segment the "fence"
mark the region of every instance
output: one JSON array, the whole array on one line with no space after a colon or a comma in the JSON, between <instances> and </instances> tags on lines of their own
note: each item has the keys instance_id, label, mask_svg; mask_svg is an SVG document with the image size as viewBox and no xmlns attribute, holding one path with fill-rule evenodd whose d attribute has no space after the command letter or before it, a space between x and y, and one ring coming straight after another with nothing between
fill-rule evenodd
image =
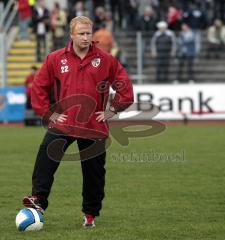
<instances>
[{"instance_id":1,"label":"fence","mask_svg":"<svg viewBox=\"0 0 225 240\"><path fill-rule=\"evenodd\" d=\"M163 83L195 82L199 83L208 82L225 82L224 53L222 48L220 54L221 54L220 58L211 57L210 59L207 57L208 45L206 38L206 32L201 32L201 50L197 57L193 61L193 77L188 76L188 68L183 67L182 72L187 79L181 80L178 73L181 63L181 59L177 56L171 57L165 65L169 64L167 72L160 82L158 81L157 72L157 59L152 56L151 51L151 41L153 33L148 32L134 31L132 32L124 31L115 33L115 37L121 50L122 54L126 60L127 70L134 84L140 84ZM9 1L2 14L0 20L1 27L0 38L0 71L1 77L0 82L0 86L5 86L7 82L7 76L6 59L9 46L8 30L12 24L12 22L16 15L16 11L13 7L13 0ZM8 9L13 9L13 11L9 11ZM0 11L2 11L2 7L0 7ZM6 14L7 10L9 14Z\"/></svg>"},{"instance_id":2,"label":"fence","mask_svg":"<svg viewBox=\"0 0 225 240\"><path fill-rule=\"evenodd\" d=\"M15 8L15 1L13 0L9 0L7 4L4 9L3 3L0 3L0 87L3 87L7 85L7 75L6 62L7 52L10 47L10 44L13 39L9 37L9 31L15 18L17 14L17 12Z\"/></svg>"},{"instance_id":3,"label":"fence","mask_svg":"<svg viewBox=\"0 0 225 240\"><path fill-rule=\"evenodd\" d=\"M225 70L224 66L225 54L224 49L221 45L220 56L213 56L217 54L212 54L211 58L208 57L209 46L206 35L206 31L201 31L201 40L200 44L201 48L199 53L193 60L193 67L192 71L194 76L191 79L188 75L188 66L180 66L182 60L178 54L170 58L168 62L169 66L167 76L167 80L163 79L160 83L157 79L157 59L152 56L151 46L151 42L153 33L141 32L120 32L115 35L119 46L123 53L126 57L127 70L131 77L134 83L139 84L162 83L184 83L190 82L205 83L203 82L212 83L216 82L218 83L225 82ZM179 68L183 67L182 71L183 75L181 80L179 74Z\"/></svg>"}]
</instances>

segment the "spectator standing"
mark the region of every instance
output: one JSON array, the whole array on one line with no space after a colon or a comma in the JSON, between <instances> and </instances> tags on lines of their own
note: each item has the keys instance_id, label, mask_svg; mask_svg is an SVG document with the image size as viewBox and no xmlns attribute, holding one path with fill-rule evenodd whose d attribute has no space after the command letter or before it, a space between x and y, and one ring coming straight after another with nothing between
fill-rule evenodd
<instances>
[{"instance_id":1,"label":"spectator standing","mask_svg":"<svg viewBox=\"0 0 225 240\"><path fill-rule=\"evenodd\" d=\"M139 14L142 14L143 13L146 6L151 6L155 12L156 12L159 7L159 1L157 0L139 0Z\"/></svg>"},{"instance_id":2,"label":"spectator standing","mask_svg":"<svg viewBox=\"0 0 225 240\"><path fill-rule=\"evenodd\" d=\"M73 8L73 7L76 3L77 2L80 0L67 0L68 11L69 10Z\"/></svg>"},{"instance_id":3,"label":"spectator standing","mask_svg":"<svg viewBox=\"0 0 225 240\"><path fill-rule=\"evenodd\" d=\"M127 57L127 52L123 51L118 45L116 41L115 40L113 48L111 50L111 55L115 57L126 70L128 66Z\"/></svg>"},{"instance_id":4,"label":"spectator standing","mask_svg":"<svg viewBox=\"0 0 225 240\"><path fill-rule=\"evenodd\" d=\"M213 24L214 25L210 26L207 32L207 37L208 47L207 56L208 58L212 57L219 58L225 44L225 27L220 19L216 19Z\"/></svg>"},{"instance_id":5,"label":"spectator standing","mask_svg":"<svg viewBox=\"0 0 225 240\"><path fill-rule=\"evenodd\" d=\"M124 12L123 9L124 1L120 0L111 0L109 1L110 3L110 7L112 14L112 19L115 27L119 27L120 29L122 28L123 20L123 16Z\"/></svg>"},{"instance_id":6,"label":"spectator standing","mask_svg":"<svg viewBox=\"0 0 225 240\"><path fill-rule=\"evenodd\" d=\"M201 30L205 29L207 26L207 16L206 12L202 7L201 9L200 3L196 4L195 3L191 3L189 4L190 8L186 11L185 11L183 15L184 21L193 31L195 36L196 46L196 53L199 54L201 49Z\"/></svg>"},{"instance_id":7,"label":"spectator standing","mask_svg":"<svg viewBox=\"0 0 225 240\"><path fill-rule=\"evenodd\" d=\"M194 3L190 3L189 6L189 7L184 13L184 19L185 23L187 23L190 28L194 30L198 30L205 29L207 26L207 17L206 11L202 8L201 7L199 3L198 4Z\"/></svg>"},{"instance_id":8,"label":"spectator standing","mask_svg":"<svg viewBox=\"0 0 225 240\"><path fill-rule=\"evenodd\" d=\"M30 6L33 12L34 7L36 3L36 0L28 0Z\"/></svg>"},{"instance_id":9,"label":"spectator standing","mask_svg":"<svg viewBox=\"0 0 225 240\"><path fill-rule=\"evenodd\" d=\"M38 69L37 68L36 66L31 66L31 73L27 76L25 81L26 93L27 100L26 103L26 108L27 110L32 109L31 102L31 93L32 83L34 79L35 75L36 74Z\"/></svg>"},{"instance_id":10,"label":"spectator standing","mask_svg":"<svg viewBox=\"0 0 225 240\"><path fill-rule=\"evenodd\" d=\"M214 0L214 18L217 19L215 18L220 19L224 24L225 22L225 1L223 0Z\"/></svg>"},{"instance_id":11,"label":"spectator standing","mask_svg":"<svg viewBox=\"0 0 225 240\"><path fill-rule=\"evenodd\" d=\"M86 12L84 4L82 1L77 1L70 9L69 7L68 22L69 22L75 17L79 16L86 15Z\"/></svg>"},{"instance_id":12,"label":"spectator standing","mask_svg":"<svg viewBox=\"0 0 225 240\"><path fill-rule=\"evenodd\" d=\"M186 12L189 6L189 0L179 0L177 3L179 7L184 13L185 10Z\"/></svg>"},{"instance_id":13,"label":"spectator standing","mask_svg":"<svg viewBox=\"0 0 225 240\"><path fill-rule=\"evenodd\" d=\"M103 7L105 7L105 0L93 0L94 6L94 8L96 8L100 6Z\"/></svg>"},{"instance_id":14,"label":"spectator standing","mask_svg":"<svg viewBox=\"0 0 225 240\"><path fill-rule=\"evenodd\" d=\"M104 25L102 27L93 34L93 41L97 42L96 43L96 46L102 50L106 52L111 53L111 51L114 46L114 38L112 34L109 30L108 31Z\"/></svg>"},{"instance_id":15,"label":"spectator standing","mask_svg":"<svg viewBox=\"0 0 225 240\"><path fill-rule=\"evenodd\" d=\"M194 61L196 54L196 46L195 37L193 32L189 27L187 24L182 24L181 30L180 34L178 38L178 57L179 61L178 68L177 78L179 82L190 81L190 82L194 80L194 74L193 67ZM186 68L187 75L187 79L183 78L183 73L184 68Z\"/></svg>"},{"instance_id":16,"label":"spectator standing","mask_svg":"<svg viewBox=\"0 0 225 240\"><path fill-rule=\"evenodd\" d=\"M86 4L85 4L87 12L87 15L92 19L94 19L94 4L92 0L86 0Z\"/></svg>"},{"instance_id":17,"label":"spectator standing","mask_svg":"<svg viewBox=\"0 0 225 240\"><path fill-rule=\"evenodd\" d=\"M43 0L38 0L36 5L33 11L33 22L34 32L36 36L36 47L37 61L40 62L41 62L47 53L47 34L49 30L50 21L50 17L48 9L45 6L45 1ZM43 47L44 51L40 49L42 49Z\"/></svg>"},{"instance_id":18,"label":"spectator standing","mask_svg":"<svg viewBox=\"0 0 225 240\"><path fill-rule=\"evenodd\" d=\"M157 25L158 31L155 32L152 39L151 43L151 47L152 55L156 60L156 79L158 83L168 82L169 80L169 68L171 57L174 57L176 53L176 38L173 32L174 31L168 30L168 26L166 22L162 21L157 23Z\"/></svg>"},{"instance_id":19,"label":"spectator standing","mask_svg":"<svg viewBox=\"0 0 225 240\"><path fill-rule=\"evenodd\" d=\"M126 26L128 30L135 30L137 29L137 25L139 16L138 8L139 10L139 1L137 0L126 0L128 1L124 1L124 8L126 19Z\"/></svg>"},{"instance_id":20,"label":"spectator standing","mask_svg":"<svg viewBox=\"0 0 225 240\"><path fill-rule=\"evenodd\" d=\"M29 39L29 25L31 21L32 14L32 10L30 5L29 4L28 0L18 0L17 5L18 13L19 17L19 21L20 39L23 41L28 41Z\"/></svg>"},{"instance_id":21,"label":"spectator standing","mask_svg":"<svg viewBox=\"0 0 225 240\"><path fill-rule=\"evenodd\" d=\"M107 29L106 26L103 25L101 28L96 31L93 35L93 40L98 48L99 48L104 51L109 53L113 56L118 59L118 60L125 69L127 66L126 55L118 46L113 36L112 32Z\"/></svg>"},{"instance_id":22,"label":"spectator standing","mask_svg":"<svg viewBox=\"0 0 225 240\"><path fill-rule=\"evenodd\" d=\"M159 3L158 12L158 16L161 21L167 21L167 15L168 9L170 5L170 1L166 0L160 0Z\"/></svg>"},{"instance_id":23,"label":"spectator standing","mask_svg":"<svg viewBox=\"0 0 225 240\"><path fill-rule=\"evenodd\" d=\"M139 26L138 29L142 31L142 60L144 67L146 62L145 59L145 54L148 50L149 52L149 38L153 38L152 37L156 28L157 17L152 7L150 6L146 6L144 9L144 11L140 18L139 22Z\"/></svg>"},{"instance_id":24,"label":"spectator standing","mask_svg":"<svg viewBox=\"0 0 225 240\"><path fill-rule=\"evenodd\" d=\"M61 9L59 3L55 2L54 7L51 14L51 26L53 41L53 50L56 50L63 47L64 45L64 37L66 33L65 32L66 24L67 22L66 15L65 11Z\"/></svg>"},{"instance_id":25,"label":"spectator standing","mask_svg":"<svg viewBox=\"0 0 225 240\"><path fill-rule=\"evenodd\" d=\"M146 6L144 9L144 11L140 18L139 23L139 29L143 32L148 32L152 35L153 32L156 28L157 17L152 7L150 6Z\"/></svg>"},{"instance_id":26,"label":"spectator standing","mask_svg":"<svg viewBox=\"0 0 225 240\"><path fill-rule=\"evenodd\" d=\"M94 25L94 31L96 31L104 26L106 26L106 28L108 28L107 25L107 17L105 8L101 6L97 7L95 10Z\"/></svg>"},{"instance_id":27,"label":"spectator standing","mask_svg":"<svg viewBox=\"0 0 225 240\"><path fill-rule=\"evenodd\" d=\"M169 5L167 18L168 28L174 31L180 31L181 28L182 18L183 13L182 10L175 6L170 6Z\"/></svg>"}]
</instances>

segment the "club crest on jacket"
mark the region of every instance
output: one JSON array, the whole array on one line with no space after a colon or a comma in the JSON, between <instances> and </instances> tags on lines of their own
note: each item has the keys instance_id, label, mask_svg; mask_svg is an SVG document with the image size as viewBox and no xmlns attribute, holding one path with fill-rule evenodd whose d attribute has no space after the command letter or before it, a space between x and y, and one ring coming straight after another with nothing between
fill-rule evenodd
<instances>
[{"instance_id":1,"label":"club crest on jacket","mask_svg":"<svg viewBox=\"0 0 225 240\"><path fill-rule=\"evenodd\" d=\"M67 59L62 59L61 62L64 66L67 62Z\"/></svg>"},{"instance_id":2,"label":"club crest on jacket","mask_svg":"<svg viewBox=\"0 0 225 240\"><path fill-rule=\"evenodd\" d=\"M100 58L96 58L91 61L93 67L98 67L100 65L101 59Z\"/></svg>"}]
</instances>

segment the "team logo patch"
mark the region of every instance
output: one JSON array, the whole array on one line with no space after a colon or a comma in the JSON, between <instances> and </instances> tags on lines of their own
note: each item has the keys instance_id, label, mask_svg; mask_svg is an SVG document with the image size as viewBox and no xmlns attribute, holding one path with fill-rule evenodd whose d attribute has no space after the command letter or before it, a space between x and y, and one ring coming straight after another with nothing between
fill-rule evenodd
<instances>
[{"instance_id":1,"label":"team logo patch","mask_svg":"<svg viewBox=\"0 0 225 240\"><path fill-rule=\"evenodd\" d=\"M67 62L67 59L62 59L61 62L64 66Z\"/></svg>"},{"instance_id":2,"label":"team logo patch","mask_svg":"<svg viewBox=\"0 0 225 240\"><path fill-rule=\"evenodd\" d=\"M98 67L100 65L101 59L100 58L96 58L91 61L93 67Z\"/></svg>"}]
</instances>

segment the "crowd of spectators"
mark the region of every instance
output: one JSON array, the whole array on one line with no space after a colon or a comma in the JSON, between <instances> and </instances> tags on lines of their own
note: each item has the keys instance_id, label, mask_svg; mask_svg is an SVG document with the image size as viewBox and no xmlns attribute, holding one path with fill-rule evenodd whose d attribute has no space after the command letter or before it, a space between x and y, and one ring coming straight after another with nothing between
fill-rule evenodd
<instances>
[{"instance_id":1,"label":"crowd of spectators","mask_svg":"<svg viewBox=\"0 0 225 240\"><path fill-rule=\"evenodd\" d=\"M67 0L67 9L61 9L60 2L55 2L52 9L47 9L46 4L44 0L15 0L18 9L20 32L20 36L23 41L29 40L28 26L31 26L36 37L37 45L37 60L42 61L45 54L42 48L46 49L46 39L47 33L51 32L53 45L51 50L55 50L64 46L66 35L68 38L68 24L73 17L84 15L89 16L94 22L94 39L100 42L98 46L117 56L125 55L116 42L113 33L117 31L140 31L149 33L149 40L145 41L144 46L148 45L151 49L152 57L156 58L156 78L158 82L165 81L168 77L170 58L176 56L179 61L178 65L177 78L181 80L184 67L187 66L187 71L188 79L194 79L193 67L194 61L201 52L202 31L205 30L208 44L207 57L219 58L225 43L225 0L159 0L129 0L125 1L121 0Z\"/></svg>"}]
</instances>

